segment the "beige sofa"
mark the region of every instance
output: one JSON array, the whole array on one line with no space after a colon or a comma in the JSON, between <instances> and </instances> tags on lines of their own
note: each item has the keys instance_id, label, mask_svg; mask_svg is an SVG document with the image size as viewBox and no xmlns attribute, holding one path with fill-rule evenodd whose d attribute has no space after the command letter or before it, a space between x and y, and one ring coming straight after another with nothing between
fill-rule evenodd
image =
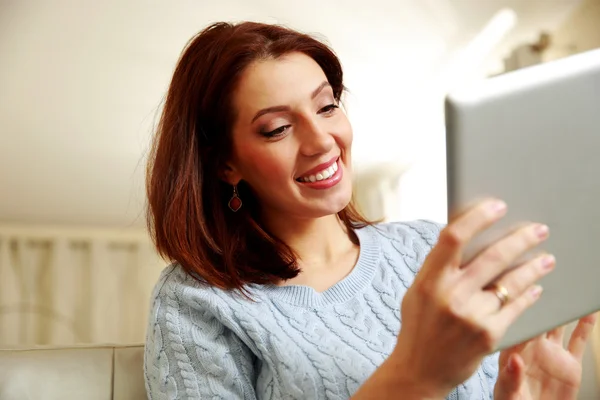
<instances>
[{"instance_id":1,"label":"beige sofa","mask_svg":"<svg viewBox=\"0 0 600 400\"><path fill-rule=\"evenodd\" d=\"M146 398L143 375L143 346L108 346L22 349L0 350L0 400L134 400Z\"/></svg>"},{"instance_id":2,"label":"beige sofa","mask_svg":"<svg viewBox=\"0 0 600 400\"><path fill-rule=\"evenodd\" d=\"M143 375L143 345L136 346L96 346L92 347L40 348L16 350L0 350L0 400L129 400L146 399ZM596 379L596 370L592 351L587 351L584 361L583 380L581 391L578 400L600 400L600 388Z\"/></svg>"}]
</instances>

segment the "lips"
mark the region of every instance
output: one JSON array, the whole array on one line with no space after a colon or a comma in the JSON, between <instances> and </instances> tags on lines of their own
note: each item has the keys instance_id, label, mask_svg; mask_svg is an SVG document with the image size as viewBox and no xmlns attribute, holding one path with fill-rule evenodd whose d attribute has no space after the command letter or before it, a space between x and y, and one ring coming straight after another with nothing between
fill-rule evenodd
<instances>
[{"instance_id":1,"label":"lips","mask_svg":"<svg viewBox=\"0 0 600 400\"><path fill-rule=\"evenodd\" d=\"M324 180L329 178L333 176L339 167L335 161L332 165L327 168L317 172L317 173L298 178L299 182L316 182Z\"/></svg>"},{"instance_id":2,"label":"lips","mask_svg":"<svg viewBox=\"0 0 600 400\"><path fill-rule=\"evenodd\" d=\"M337 163L339 156L337 156L326 162L321 164L307 171L298 178L296 180L300 182L314 182L323 180L333 176L339 167Z\"/></svg>"}]
</instances>

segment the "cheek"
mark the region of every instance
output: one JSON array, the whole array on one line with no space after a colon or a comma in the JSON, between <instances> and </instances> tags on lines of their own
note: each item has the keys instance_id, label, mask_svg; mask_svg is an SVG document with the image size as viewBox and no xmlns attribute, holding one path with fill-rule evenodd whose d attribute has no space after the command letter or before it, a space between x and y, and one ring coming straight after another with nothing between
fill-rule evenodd
<instances>
[{"instance_id":1,"label":"cheek","mask_svg":"<svg viewBox=\"0 0 600 400\"><path fill-rule=\"evenodd\" d=\"M279 152L263 151L247 155L244 160L244 169L243 174L247 181L253 186L260 187L264 187L274 183L282 184L283 181L289 180L292 173L292 161L288 158L283 158Z\"/></svg>"},{"instance_id":2,"label":"cheek","mask_svg":"<svg viewBox=\"0 0 600 400\"><path fill-rule=\"evenodd\" d=\"M347 117L344 114L340 123L340 127L338 131L339 133L339 139L345 147L350 147L353 141L353 133L351 125Z\"/></svg>"},{"instance_id":3,"label":"cheek","mask_svg":"<svg viewBox=\"0 0 600 400\"><path fill-rule=\"evenodd\" d=\"M353 140L353 132L351 127L349 123L348 125L347 138L348 147L349 146L352 144Z\"/></svg>"}]
</instances>

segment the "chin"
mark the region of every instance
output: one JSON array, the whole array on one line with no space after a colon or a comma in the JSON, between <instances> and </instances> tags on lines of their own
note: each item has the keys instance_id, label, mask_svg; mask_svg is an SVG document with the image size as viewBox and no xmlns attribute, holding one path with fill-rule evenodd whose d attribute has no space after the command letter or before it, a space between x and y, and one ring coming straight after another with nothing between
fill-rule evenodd
<instances>
[{"instance_id":1,"label":"chin","mask_svg":"<svg viewBox=\"0 0 600 400\"><path fill-rule=\"evenodd\" d=\"M350 191L347 193L340 193L328 199L322 199L325 201L319 202L321 204L311 204L306 207L307 213L313 218L320 218L325 217L330 215L334 215L340 212L350 204L352 196L352 192Z\"/></svg>"},{"instance_id":2,"label":"chin","mask_svg":"<svg viewBox=\"0 0 600 400\"><path fill-rule=\"evenodd\" d=\"M348 206L352 199L352 183L348 176L344 176L337 191L324 199L323 210L325 215L334 214L338 213Z\"/></svg>"}]
</instances>

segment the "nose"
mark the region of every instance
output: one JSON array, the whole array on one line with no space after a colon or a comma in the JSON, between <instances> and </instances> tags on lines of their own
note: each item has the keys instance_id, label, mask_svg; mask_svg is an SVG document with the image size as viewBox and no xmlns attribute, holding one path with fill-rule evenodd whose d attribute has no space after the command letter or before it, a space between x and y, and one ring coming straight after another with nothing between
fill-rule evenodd
<instances>
[{"instance_id":1,"label":"nose","mask_svg":"<svg viewBox=\"0 0 600 400\"><path fill-rule=\"evenodd\" d=\"M335 138L326 128L323 123L316 118L306 118L301 125L300 140L300 150L303 155L309 157L329 153L335 145Z\"/></svg>"}]
</instances>

